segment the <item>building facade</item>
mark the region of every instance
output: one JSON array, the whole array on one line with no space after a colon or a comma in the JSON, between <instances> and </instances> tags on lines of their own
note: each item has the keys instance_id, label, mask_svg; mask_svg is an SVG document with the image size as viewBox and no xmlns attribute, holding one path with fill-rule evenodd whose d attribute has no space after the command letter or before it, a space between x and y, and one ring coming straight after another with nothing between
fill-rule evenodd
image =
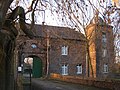
<instances>
[{"instance_id":1,"label":"building facade","mask_svg":"<svg viewBox=\"0 0 120 90\"><path fill-rule=\"evenodd\" d=\"M28 72L27 72L29 68L27 64L29 64L32 70L32 76L35 77L43 77L48 76L51 74L67 75L74 76L78 76L85 77L86 75L86 56L85 44L85 40L84 35L72 29L65 27L61 27L42 25L35 25L35 28L33 28L33 32L35 33L35 37L34 39L30 39L22 32L20 32L20 34L17 40L18 49L17 47L18 52L18 56L21 56L18 58L18 62L19 61L17 66L22 66L23 71L22 71L24 76L26 76Z\"/></svg>"},{"instance_id":2,"label":"building facade","mask_svg":"<svg viewBox=\"0 0 120 90\"><path fill-rule=\"evenodd\" d=\"M55 74L59 75L70 76L77 76L82 78L89 77L100 78L104 78L111 77L112 75L114 64L114 41L113 37L112 28L110 25L106 25L104 21L100 18L96 21L97 23L92 22L86 27L87 33L87 38L89 41L89 50L91 61L90 60L88 64L86 53L86 42L85 38L83 34L72 29L65 27L61 27L42 25L35 25L32 31L35 33L34 39L30 39L22 32L20 32L20 34L17 40L17 44L18 58L18 62L17 66L18 66L22 67L23 71L22 71L24 76L26 76L29 72L29 66L30 64L30 69L32 69L32 77L38 78L39 77L44 77ZM91 64L93 70L91 70L90 65ZM92 75L93 72L93 77Z\"/></svg>"}]
</instances>

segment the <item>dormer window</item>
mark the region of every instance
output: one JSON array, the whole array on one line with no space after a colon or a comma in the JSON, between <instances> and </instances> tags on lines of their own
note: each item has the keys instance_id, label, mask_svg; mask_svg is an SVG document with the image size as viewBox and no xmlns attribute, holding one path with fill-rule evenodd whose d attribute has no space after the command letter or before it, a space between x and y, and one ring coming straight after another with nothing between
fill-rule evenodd
<instances>
[{"instance_id":1,"label":"dormer window","mask_svg":"<svg viewBox=\"0 0 120 90\"><path fill-rule=\"evenodd\" d=\"M62 55L68 55L68 46L62 46L61 51Z\"/></svg>"},{"instance_id":2,"label":"dormer window","mask_svg":"<svg viewBox=\"0 0 120 90\"><path fill-rule=\"evenodd\" d=\"M31 44L32 49L33 48L37 48L37 46L34 42L33 44Z\"/></svg>"}]
</instances>

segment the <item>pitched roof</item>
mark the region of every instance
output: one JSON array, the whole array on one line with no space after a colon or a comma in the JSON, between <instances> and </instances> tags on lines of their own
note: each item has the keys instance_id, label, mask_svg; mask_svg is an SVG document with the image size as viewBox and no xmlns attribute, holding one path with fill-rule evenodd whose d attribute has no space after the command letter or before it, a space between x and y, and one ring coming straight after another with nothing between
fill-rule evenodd
<instances>
[{"instance_id":1,"label":"pitched roof","mask_svg":"<svg viewBox=\"0 0 120 90\"><path fill-rule=\"evenodd\" d=\"M70 39L85 40L84 35L81 33L77 31L74 30L76 29L73 29L66 27L50 26L46 25L34 25L34 28L33 26L32 30L34 33L36 37L46 37L48 34L50 38L57 38Z\"/></svg>"}]
</instances>

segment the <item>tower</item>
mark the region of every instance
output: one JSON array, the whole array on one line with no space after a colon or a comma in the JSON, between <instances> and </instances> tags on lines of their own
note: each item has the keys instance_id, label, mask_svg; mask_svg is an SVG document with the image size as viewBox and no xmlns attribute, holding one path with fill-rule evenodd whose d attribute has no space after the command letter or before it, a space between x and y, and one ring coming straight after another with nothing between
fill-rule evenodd
<instances>
[{"instance_id":1,"label":"tower","mask_svg":"<svg viewBox=\"0 0 120 90\"><path fill-rule=\"evenodd\" d=\"M99 77L103 78L104 76L104 78L109 77L112 73L112 69L114 62L114 41L112 29L112 26L108 25L104 22L102 18L98 17L95 17L91 23L86 27L87 33L87 38L89 42L89 50L91 61L89 62L89 66L90 66L90 62L91 62L91 65L93 70L90 69L92 68L89 68L89 76L92 77L92 71L93 73L93 74L95 78Z\"/></svg>"}]
</instances>

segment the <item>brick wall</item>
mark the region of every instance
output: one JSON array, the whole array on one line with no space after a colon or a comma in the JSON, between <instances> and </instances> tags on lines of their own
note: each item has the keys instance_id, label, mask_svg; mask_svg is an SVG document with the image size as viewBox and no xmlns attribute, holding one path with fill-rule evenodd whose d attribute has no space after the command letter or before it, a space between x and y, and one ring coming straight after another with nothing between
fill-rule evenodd
<instances>
[{"instance_id":1,"label":"brick wall","mask_svg":"<svg viewBox=\"0 0 120 90\"><path fill-rule=\"evenodd\" d=\"M85 56L86 58L85 54L86 56L85 51L85 42L83 41L71 40L67 39L69 40L59 39L51 39L50 42L51 43L50 50L50 56L49 54L50 58L49 57L50 61L50 72L52 73L56 73L61 74L61 68L63 64L67 64L68 66L68 70L69 68L68 73L70 75L77 75L76 72L76 67L78 64L82 64L83 68L83 73L78 76L84 75L85 77L86 67L86 60ZM65 45L66 46L68 46L68 55L62 55L61 52L61 47Z\"/></svg>"},{"instance_id":2,"label":"brick wall","mask_svg":"<svg viewBox=\"0 0 120 90\"><path fill-rule=\"evenodd\" d=\"M99 87L100 88L104 88L112 90L119 90L120 88L120 81L110 80L105 79L107 80L100 80L89 78L90 79L86 78L79 77L73 76L64 76L57 74L51 73L50 79L54 79L63 81L75 83L80 84L91 86Z\"/></svg>"},{"instance_id":3,"label":"brick wall","mask_svg":"<svg viewBox=\"0 0 120 90\"><path fill-rule=\"evenodd\" d=\"M82 64L83 72L82 74L79 74L79 76L85 76L86 68L86 59L85 44L84 35L78 32L68 28L63 27L45 26L44 25L43 30L41 26L36 26L34 31L36 31L36 38L32 39L27 38L25 35L20 35L18 39L17 38L17 43L18 45L22 43L24 43L22 51L24 54L24 58L30 56L36 56L40 58L42 60L43 64L43 70L44 74L45 74L47 66L47 50L43 51L42 49L47 49L46 45L47 41L47 39L48 41L49 39L48 61L49 59L50 69L49 73L57 73L61 74L61 68L63 64L68 64L68 69L69 67L68 74L73 75L77 75L76 67L78 64ZM68 46L68 55L61 55L61 47L65 45L66 46ZM32 48L31 45L32 43L37 45L37 48ZM48 34L48 39L46 37Z\"/></svg>"}]
</instances>

